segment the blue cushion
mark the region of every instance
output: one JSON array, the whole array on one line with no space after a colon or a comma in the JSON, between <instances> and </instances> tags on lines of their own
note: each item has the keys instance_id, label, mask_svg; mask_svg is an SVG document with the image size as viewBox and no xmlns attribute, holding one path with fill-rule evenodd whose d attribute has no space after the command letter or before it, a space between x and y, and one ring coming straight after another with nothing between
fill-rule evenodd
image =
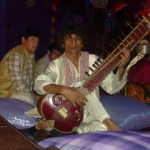
<instances>
[{"instance_id":1,"label":"blue cushion","mask_svg":"<svg viewBox=\"0 0 150 150\"><path fill-rule=\"evenodd\" d=\"M33 106L32 105L16 99L2 98L0 98L0 115L13 125L18 129L26 129L32 127L36 124L36 118L26 115L24 112L33 108L35 107Z\"/></svg>"},{"instance_id":2,"label":"blue cushion","mask_svg":"<svg viewBox=\"0 0 150 150\"><path fill-rule=\"evenodd\" d=\"M100 100L103 105L113 121L123 129L126 130L138 130L150 127L150 105L149 105L145 103L134 99L127 96L119 95L101 95L100 98Z\"/></svg>"}]
</instances>

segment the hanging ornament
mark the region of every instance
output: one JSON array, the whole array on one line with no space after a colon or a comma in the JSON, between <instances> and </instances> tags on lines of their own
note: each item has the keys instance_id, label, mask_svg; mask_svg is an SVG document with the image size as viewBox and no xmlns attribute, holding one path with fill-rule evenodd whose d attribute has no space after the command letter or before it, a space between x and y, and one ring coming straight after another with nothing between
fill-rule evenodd
<instances>
[{"instance_id":1,"label":"hanging ornament","mask_svg":"<svg viewBox=\"0 0 150 150\"><path fill-rule=\"evenodd\" d=\"M50 38L50 43L54 42L54 38Z\"/></svg>"},{"instance_id":2,"label":"hanging ornament","mask_svg":"<svg viewBox=\"0 0 150 150\"><path fill-rule=\"evenodd\" d=\"M92 0L92 4L97 8L101 8L101 9L106 7L108 3L108 0Z\"/></svg>"},{"instance_id":3,"label":"hanging ornament","mask_svg":"<svg viewBox=\"0 0 150 150\"><path fill-rule=\"evenodd\" d=\"M53 13L51 19L51 24L50 31L51 35L50 42L54 42L54 38L55 28L56 19L55 16L56 10L57 8L55 3L52 3L51 9L52 7Z\"/></svg>"},{"instance_id":4,"label":"hanging ornament","mask_svg":"<svg viewBox=\"0 0 150 150\"><path fill-rule=\"evenodd\" d=\"M30 9L30 8L27 4L26 7L26 19L25 23L26 21L26 25L27 27L29 23L28 16Z\"/></svg>"},{"instance_id":5,"label":"hanging ornament","mask_svg":"<svg viewBox=\"0 0 150 150\"><path fill-rule=\"evenodd\" d=\"M51 21L52 24L55 24L56 19L55 16L52 16Z\"/></svg>"},{"instance_id":6,"label":"hanging ornament","mask_svg":"<svg viewBox=\"0 0 150 150\"><path fill-rule=\"evenodd\" d=\"M51 26L51 34L54 34L55 28L54 26Z\"/></svg>"},{"instance_id":7,"label":"hanging ornament","mask_svg":"<svg viewBox=\"0 0 150 150\"><path fill-rule=\"evenodd\" d=\"M53 12L56 13L56 4L54 2L52 5Z\"/></svg>"},{"instance_id":8,"label":"hanging ornament","mask_svg":"<svg viewBox=\"0 0 150 150\"><path fill-rule=\"evenodd\" d=\"M35 4L35 0L26 0L26 5L30 6L28 7L33 7Z\"/></svg>"}]
</instances>

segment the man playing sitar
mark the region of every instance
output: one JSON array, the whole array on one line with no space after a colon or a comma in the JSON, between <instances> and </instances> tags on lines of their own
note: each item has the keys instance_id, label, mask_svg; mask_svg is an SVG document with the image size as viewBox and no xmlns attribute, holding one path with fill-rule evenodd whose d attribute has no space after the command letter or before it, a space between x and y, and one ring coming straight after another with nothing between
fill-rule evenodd
<instances>
[{"instance_id":1,"label":"man playing sitar","mask_svg":"<svg viewBox=\"0 0 150 150\"><path fill-rule=\"evenodd\" d=\"M73 23L68 23L61 28L58 35L58 43L60 48L64 49L63 55L49 64L42 74L39 75L35 81L34 89L38 94L42 95L46 95L46 101L42 103L42 107L40 111L46 121L41 121L37 123L36 128L38 130L47 128L51 123L51 127L55 129L60 132L67 133L66 129L62 130L64 124L60 125L61 123L57 118L62 119L60 118L66 119L66 124L69 124L69 120L74 119L73 123L80 121L80 122L77 126L73 127L72 131L67 132L74 132L81 133L98 131L115 130L121 130L121 128L114 123L102 105L99 99L99 89L98 85L100 85L107 93L112 94L118 92L125 85L126 81L126 76L125 69L126 65L130 58L130 54L129 51L124 49L120 55L122 60L118 65L118 70L116 74L111 71L106 76L103 81L99 83L98 79L100 76L98 73L96 77L89 68L91 68L94 62L98 60L98 56L89 53L81 50L85 48L86 40L86 36L81 26L77 24ZM73 112L68 112L71 110L67 110L67 104L71 104L73 107L79 109L75 111L73 115L69 115ZM49 118L46 117L53 114L57 121L53 118L54 122L49 122ZM80 107L83 108L83 117L80 113ZM57 99L61 99L59 104L59 100L54 99L55 94L58 95ZM64 107L62 104L64 99L70 103L64 103ZM50 103L49 98L52 93L52 100ZM48 106L47 108L47 103L51 104L55 106ZM102 60L98 62L100 67ZM91 74L91 78L86 74ZM49 111L44 109L51 108ZM57 128L57 123L60 128L62 129ZM103 70L103 74L106 72ZM52 109L56 109L58 110L50 110ZM44 113L49 113L48 115ZM59 109L57 109L58 105ZM68 120L68 116L70 117Z\"/></svg>"}]
</instances>

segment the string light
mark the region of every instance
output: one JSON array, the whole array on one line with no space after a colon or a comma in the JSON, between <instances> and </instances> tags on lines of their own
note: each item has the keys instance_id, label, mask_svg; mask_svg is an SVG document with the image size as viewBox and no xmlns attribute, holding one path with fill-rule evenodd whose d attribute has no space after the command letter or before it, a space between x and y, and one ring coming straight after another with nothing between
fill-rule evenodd
<instances>
[{"instance_id":1,"label":"string light","mask_svg":"<svg viewBox=\"0 0 150 150\"><path fill-rule=\"evenodd\" d=\"M50 39L50 43L53 42L54 42L54 38L55 26L56 20L55 16L56 10L57 8L55 3L53 3L52 6L53 13L51 19L51 25L50 32L52 36Z\"/></svg>"}]
</instances>

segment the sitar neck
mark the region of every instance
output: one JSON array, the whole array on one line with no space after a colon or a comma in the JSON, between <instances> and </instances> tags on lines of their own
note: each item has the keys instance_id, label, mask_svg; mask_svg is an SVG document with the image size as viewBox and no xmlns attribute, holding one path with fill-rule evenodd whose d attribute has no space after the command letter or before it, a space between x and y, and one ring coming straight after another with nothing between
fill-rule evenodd
<instances>
[{"instance_id":1,"label":"sitar neck","mask_svg":"<svg viewBox=\"0 0 150 150\"><path fill-rule=\"evenodd\" d=\"M143 19L132 31L116 48L99 66L97 68L87 79L83 84L82 87L83 94L86 95L92 92L105 78L119 63L121 60L122 59L121 56L123 49L127 49L128 51L132 51L133 49L144 36L149 32L150 26L149 27L150 21L150 14L146 15L148 16L143 17Z\"/></svg>"}]
</instances>

